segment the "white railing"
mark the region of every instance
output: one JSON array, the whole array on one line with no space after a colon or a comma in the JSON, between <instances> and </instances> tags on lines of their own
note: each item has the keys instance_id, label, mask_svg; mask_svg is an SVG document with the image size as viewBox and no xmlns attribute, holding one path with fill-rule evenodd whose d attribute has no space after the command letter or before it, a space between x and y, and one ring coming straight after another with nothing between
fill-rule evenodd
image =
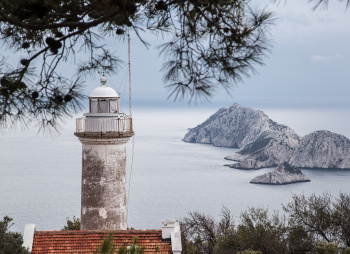
<instances>
[{"instance_id":1,"label":"white railing","mask_svg":"<svg viewBox=\"0 0 350 254\"><path fill-rule=\"evenodd\" d=\"M105 118L101 119L92 118L88 118L82 117L84 118L77 118L76 121L76 132L119 132L121 133L132 132L132 118L112 119Z\"/></svg>"}]
</instances>

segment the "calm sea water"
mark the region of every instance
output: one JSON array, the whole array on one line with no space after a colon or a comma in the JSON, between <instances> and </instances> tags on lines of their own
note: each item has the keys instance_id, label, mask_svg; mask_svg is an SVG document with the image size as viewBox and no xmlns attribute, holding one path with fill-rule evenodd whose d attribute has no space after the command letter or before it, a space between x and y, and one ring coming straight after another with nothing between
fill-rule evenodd
<instances>
[{"instance_id":1,"label":"calm sea water","mask_svg":"<svg viewBox=\"0 0 350 254\"><path fill-rule=\"evenodd\" d=\"M200 211L219 219L222 206L229 208L237 221L241 212L249 207L256 206L264 207L273 210L281 210L281 205L290 202L293 194L307 194L328 192L336 196L342 191L350 194L350 171L342 170L303 170L312 182L281 186L255 185L248 183L251 179L272 169L265 169L248 171L228 168L222 165L229 163L222 158L237 150L230 148L219 148L208 145L185 143L181 141L188 128L195 127L216 111L216 109L168 109L164 110L154 109L135 109L133 113L135 137L128 142L128 183L130 181L128 220L129 227L144 229L161 228L161 219L170 218L180 219L192 211ZM67 121L59 137L53 138L48 135L37 134L36 130L18 131L9 131L0 137L0 217L7 215L15 219L12 230L22 232L26 223L35 223L38 230L59 230L65 225L66 217L80 216L81 156L81 144L74 135L75 119ZM263 109L274 121L291 126L299 135L304 135L314 130L327 129L350 137L350 121L347 110L285 110Z\"/></svg>"}]
</instances>

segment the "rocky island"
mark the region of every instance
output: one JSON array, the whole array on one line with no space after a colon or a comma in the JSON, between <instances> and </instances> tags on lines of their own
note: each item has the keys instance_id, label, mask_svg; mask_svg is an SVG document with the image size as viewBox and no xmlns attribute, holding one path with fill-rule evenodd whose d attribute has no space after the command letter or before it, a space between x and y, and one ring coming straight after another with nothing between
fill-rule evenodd
<instances>
[{"instance_id":1,"label":"rocky island","mask_svg":"<svg viewBox=\"0 0 350 254\"><path fill-rule=\"evenodd\" d=\"M229 109L221 108L204 122L196 127L189 130L189 132L184 136L183 141L187 142L207 144L211 144L215 146L222 147L242 148L256 140L258 136L267 131L274 132L283 135L287 138L287 143L293 146L299 142L299 137L292 129L287 126L279 124L271 120L266 114L261 111L241 106L238 104L233 104Z\"/></svg>"},{"instance_id":2,"label":"rocky island","mask_svg":"<svg viewBox=\"0 0 350 254\"><path fill-rule=\"evenodd\" d=\"M257 184L261 184L280 185L296 183L303 182L310 182L310 179L298 169L292 166L289 163L285 162L280 164L279 164L277 168L273 171L256 177L250 181L250 183Z\"/></svg>"},{"instance_id":3,"label":"rocky island","mask_svg":"<svg viewBox=\"0 0 350 254\"><path fill-rule=\"evenodd\" d=\"M323 130L313 132L303 137L299 137L290 127L277 123L272 120L262 111L234 104L228 108L222 108L219 110L203 123L192 129L184 136L183 141L188 142L211 144L215 146L239 148L240 150L224 158L235 162L229 165L231 168L249 169L256 169L276 166L283 162L287 162L296 167L303 168L321 168L344 169L350 169L350 140L342 135Z\"/></svg>"},{"instance_id":4,"label":"rocky island","mask_svg":"<svg viewBox=\"0 0 350 254\"><path fill-rule=\"evenodd\" d=\"M315 131L305 136L300 140L299 144L294 151L289 161L293 165L298 167L307 168L325 168L350 169L350 140L342 135L338 134L328 131L322 131Z\"/></svg>"}]
</instances>

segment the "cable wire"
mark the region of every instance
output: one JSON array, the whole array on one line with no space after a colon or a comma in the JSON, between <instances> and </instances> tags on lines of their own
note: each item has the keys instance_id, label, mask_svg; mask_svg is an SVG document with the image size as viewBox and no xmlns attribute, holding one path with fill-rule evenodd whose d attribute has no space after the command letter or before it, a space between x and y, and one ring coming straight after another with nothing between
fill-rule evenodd
<instances>
[{"instance_id":1,"label":"cable wire","mask_svg":"<svg viewBox=\"0 0 350 254\"><path fill-rule=\"evenodd\" d=\"M134 145L135 135L134 133L132 144L132 152L131 163L129 175L128 191L127 198L127 229L129 225L128 226L129 206L130 202L129 204L130 193L131 179L133 166L134 154Z\"/></svg>"}]
</instances>

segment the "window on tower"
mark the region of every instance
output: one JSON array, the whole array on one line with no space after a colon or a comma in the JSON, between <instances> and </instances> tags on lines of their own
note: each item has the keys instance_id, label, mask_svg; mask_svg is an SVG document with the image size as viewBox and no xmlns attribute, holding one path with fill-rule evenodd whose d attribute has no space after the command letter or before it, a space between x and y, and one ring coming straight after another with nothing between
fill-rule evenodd
<instances>
[{"instance_id":1,"label":"window on tower","mask_svg":"<svg viewBox=\"0 0 350 254\"><path fill-rule=\"evenodd\" d=\"M119 111L118 108L118 100L116 99L90 99L89 112L92 113L116 113Z\"/></svg>"}]
</instances>

